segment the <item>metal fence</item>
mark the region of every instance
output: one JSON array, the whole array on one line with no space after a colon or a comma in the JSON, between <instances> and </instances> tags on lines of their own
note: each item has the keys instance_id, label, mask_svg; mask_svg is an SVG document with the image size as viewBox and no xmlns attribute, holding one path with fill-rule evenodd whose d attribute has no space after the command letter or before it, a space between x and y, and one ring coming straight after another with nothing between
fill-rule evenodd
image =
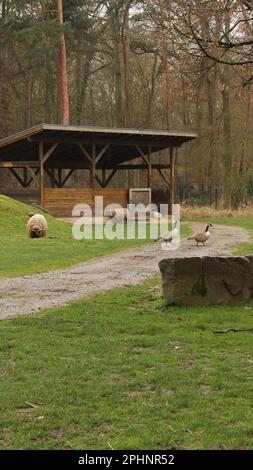
<instances>
[{"instance_id":1,"label":"metal fence","mask_svg":"<svg viewBox=\"0 0 253 470\"><path fill-rule=\"evenodd\" d=\"M199 185L198 189L194 189L178 184L177 187L177 198L178 202L182 203L184 202L190 205L205 206L212 206L216 208L227 206L235 209L244 206L249 205L253 205L253 184L249 185L248 187L240 188L239 189L229 193L222 188L209 187L207 190L204 185Z\"/></svg>"}]
</instances>

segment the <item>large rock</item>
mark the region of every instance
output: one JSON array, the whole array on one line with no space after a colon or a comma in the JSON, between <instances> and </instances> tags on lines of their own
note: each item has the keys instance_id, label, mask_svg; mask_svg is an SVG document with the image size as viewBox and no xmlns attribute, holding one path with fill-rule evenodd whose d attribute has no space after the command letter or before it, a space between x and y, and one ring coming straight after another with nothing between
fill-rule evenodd
<instances>
[{"instance_id":1,"label":"large rock","mask_svg":"<svg viewBox=\"0 0 253 470\"><path fill-rule=\"evenodd\" d=\"M220 257L199 257L183 258L165 259L159 262L159 267L162 274L163 286L163 297L167 305L191 305L198 304L203 305L236 303L237 301L253 299L253 256L237 257Z\"/></svg>"}]
</instances>

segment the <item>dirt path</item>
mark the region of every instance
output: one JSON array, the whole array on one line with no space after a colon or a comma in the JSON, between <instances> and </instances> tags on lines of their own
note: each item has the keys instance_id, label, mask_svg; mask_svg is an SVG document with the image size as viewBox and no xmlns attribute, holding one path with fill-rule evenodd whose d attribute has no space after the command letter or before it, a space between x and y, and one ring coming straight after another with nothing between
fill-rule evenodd
<instances>
[{"instance_id":1,"label":"dirt path","mask_svg":"<svg viewBox=\"0 0 253 470\"><path fill-rule=\"evenodd\" d=\"M246 242L250 240L247 232L240 228L218 225L215 229L207 243L206 247L196 247L194 241L182 240L180 248L176 251L162 251L160 242L150 244L146 246L132 249L107 256L93 259L62 270L52 271L42 274L12 278L0 278L0 319L11 317L21 314L29 314L44 309L63 305L113 288L138 284L153 276L159 272L158 263L161 259L171 257L182 257L186 256L228 254L237 243ZM203 224L193 223L189 224L195 233L203 230Z\"/></svg>"}]
</instances>

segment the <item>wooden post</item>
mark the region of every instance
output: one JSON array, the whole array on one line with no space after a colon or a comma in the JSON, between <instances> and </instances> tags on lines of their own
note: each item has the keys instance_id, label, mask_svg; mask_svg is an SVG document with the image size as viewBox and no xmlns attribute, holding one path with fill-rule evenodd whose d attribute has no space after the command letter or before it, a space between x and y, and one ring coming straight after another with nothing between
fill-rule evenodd
<instances>
[{"instance_id":1,"label":"wooden post","mask_svg":"<svg viewBox=\"0 0 253 470\"><path fill-rule=\"evenodd\" d=\"M44 155L43 142L39 142L39 152L40 170L40 183L39 187L40 191L40 206L43 207L44 201L44 172L43 157Z\"/></svg>"},{"instance_id":2,"label":"wooden post","mask_svg":"<svg viewBox=\"0 0 253 470\"><path fill-rule=\"evenodd\" d=\"M218 207L218 190L219 189L215 188L215 209L219 208Z\"/></svg>"},{"instance_id":3,"label":"wooden post","mask_svg":"<svg viewBox=\"0 0 253 470\"><path fill-rule=\"evenodd\" d=\"M149 146L148 157L148 167L147 182L147 186L148 188L151 187L152 181L152 167L151 158L152 152L152 148L153 147Z\"/></svg>"},{"instance_id":4,"label":"wooden post","mask_svg":"<svg viewBox=\"0 0 253 470\"><path fill-rule=\"evenodd\" d=\"M44 204L44 165L50 156L51 156L58 145L58 143L53 144L44 155L44 146L43 141L39 141L39 153L40 173L40 186L39 184L40 190L40 204L42 208Z\"/></svg>"},{"instance_id":5,"label":"wooden post","mask_svg":"<svg viewBox=\"0 0 253 470\"><path fill-rule=\"evenodd\" d=\"M102 187L105 187L106 177L106 171L103 167L102 172Z\"/></svg>"},{"instance_id":6,"label":"wooden post","mask_svg":"<svg viewBox=\"0 0 253 470\"><path fill-rule=\"evenodd\" d=\"M23 178L25 187L28 187L29 185L28 181L27 168L25 168L27 167L23 168Z\"/></svg>"},{"instance_id":7,"label":"wooden post","mask_svg":"<svg viewBox=\"0 0 253 470\"><path fill-rule=\"evenodd\" d=\"M58 169L58 179L59 187L62 187L62 169Z\"/></svg>"},{"instance_id":8,"label":"wooden post","mask_svg":"<svg viewBox=\"0 0 253 470\"><path fill-rule=\"evenodd\" d=\"M32 168L28 166L27 165L27 170L30 174L31 176L29 181L28 182L28 187L33 181L36 189L39 185L39 176L40 168Z\"/></svg>"},{"instance_id":9,"label":"wooden post","mask_svg":"<svg viewBox=\"0 0 253 470\"><path fill-rule=\"evenodd\" d=\"M52 169L51 176L50 175L50 180L52 188L54 188L56 186L55 181L55 169Z\"/></svg>"},{"instance_id":10,"label":"wooden post","mask_svg":"<svg viewBox=\"0 0 253 470\"><path fill-rule=\"evenodd\" d=\"M90 188L95 189L96 170L96 146L93 142L92 147L92 161L90 167Z\"/></svg>"},{"instance_id":11,"label":"wooden post","mask_svg":"<svg viewBox=\"0 0 253 470\"><path fill-rule=\"evenodd\" d=\"M172 211L172 206L175 202L176 194L176 190L175 171L175 148L173 147L171 147L169 151L170 151L170 207Z\"/></svg>"},{"instance_id":12,"label":"wooden post","mask_svg":"<svg viewBox=\"0 0 253 470\"><path fill-rule=\"evenodd\" d=\"M92 212L94 216L95 206L95 190L96 172L96 146L94 142L92 145L92 161L90 171L90 186L92 189Z\"/></svg>"}]
</instances>

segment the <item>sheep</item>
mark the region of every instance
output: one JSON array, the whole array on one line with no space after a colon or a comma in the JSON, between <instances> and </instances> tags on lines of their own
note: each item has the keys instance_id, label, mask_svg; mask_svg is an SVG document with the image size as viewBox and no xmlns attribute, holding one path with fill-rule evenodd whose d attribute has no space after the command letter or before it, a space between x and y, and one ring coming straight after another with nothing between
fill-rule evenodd
<instances>
[{"instance_id":1,"label":"sheep","mask_svg":"<svg viewBox=\"0 0 253 470\"><path fill-rule=\"evenodd\" d=\"M29 218L29 220L27 224L27 232L29 237L32 238L41 238L46 236L47 228L48 230L47 222L44 216L40 214L35 214Z\"/></svg>"},{"instance_id":2,"label":"sheep","mask_svg":"<svg viewBox=\"0 0 253 470\"><path fill-rule=\"evenodd\" d=\"M112 208L110 212L110 215L108 214L110 218L109 220L113 221L111 222L121 223L125 223L129 217L129 210L126 208Z\"/></svg>"},{"instance_id":3,"label":"sheep","mask_svg":"<svg viewBox=\"0 0 253 470\"><path fill-rule=\"evenodd\" d=\"M124 223L128 221L127 220L129 216L129 210L126 208L116 208L115 207L113 216L115 217L115 221L120 223Z\"/></svg>"}]
</instances>

